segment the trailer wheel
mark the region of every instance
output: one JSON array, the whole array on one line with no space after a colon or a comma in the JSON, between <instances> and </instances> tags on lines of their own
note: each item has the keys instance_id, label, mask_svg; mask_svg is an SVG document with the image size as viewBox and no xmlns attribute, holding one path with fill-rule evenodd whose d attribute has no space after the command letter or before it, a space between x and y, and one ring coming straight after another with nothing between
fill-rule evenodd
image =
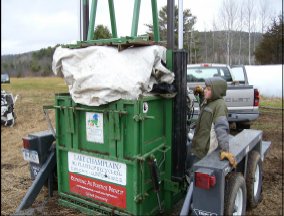
<instances>
[{"instance_id":1,"label":"trailer wheel","mask_svg":"<svg viewBox=\"0 0 284 216\"><path fill-rule=\"evenodd\" d=\"M246 196L246 185L244 177L239 173L231 173L226 182L225 190L224 211L224 215L244 215L246 211L246 201L247 203Z\"/></svg>"},{"instance_id":2,"label":"trailer wheel","mask_svg":"<svg viewBox=\"0 0 284 216\"><path fill-rule=\"evenodd\" d=\"M262 200L262 163L261 158L259 152L256 151L252 151L249 155L248 161L247 174L247 193L248 205L251 209L252 208L256 207L258 203Z\"/></svg>"}]
</instances>

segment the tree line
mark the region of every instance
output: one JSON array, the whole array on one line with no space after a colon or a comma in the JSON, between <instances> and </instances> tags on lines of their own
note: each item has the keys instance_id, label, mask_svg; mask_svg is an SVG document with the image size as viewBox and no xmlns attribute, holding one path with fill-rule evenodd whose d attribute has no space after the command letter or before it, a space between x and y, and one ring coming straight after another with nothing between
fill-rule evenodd
<instances>
[{"instance_id":1,"label":"tree line","mask_svg":"<svg viewBox=\"0 0 284 216\"><path fill-rule=\"evenodd\" d=\"M184 30L184 47L188 52L188 64L201 63L205 63L243 64L247 65L254 64L283 64L283 45L282 41L283 31L283 14L273 18L268 16L267 4L267 0L259 0L261 6L259 9L258 26L255 14L256 9L250 0L243 0L247 3L241 6L236 3L241 1L228 0L224 0L219 15L219 21L213 19L212 26L212 30L197 31L195 28L197 17L193 15L189 9L184 10ZM13 77L38 76L52 76L53 74L51 65L54 51L58 45L51 47L43 48L37 51L14 55L5 55L1 56L1 73L8 73ZM166 42L167 32L167 20L166 5L159 12L159 28L161 40ZM112 38L112 36L107 26L97 25L94 31L94 39ZM178 9L176 6L175 11L175 42L177 46ZM153 34L153 28L151 24L146 24L149 34Z\"/></svg>"}]
</instances>

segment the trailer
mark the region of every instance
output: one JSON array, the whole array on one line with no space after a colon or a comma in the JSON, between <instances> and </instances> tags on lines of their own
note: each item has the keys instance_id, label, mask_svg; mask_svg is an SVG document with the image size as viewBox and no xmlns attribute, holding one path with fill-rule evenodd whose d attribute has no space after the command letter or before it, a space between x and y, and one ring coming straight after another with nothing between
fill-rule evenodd
<instances>
[{"instance_id":1,"label":"trailer","mask_svg":"<svg viewBox=\"0 0 284 216\"><path fill-rule=\"evenodd\" d=\"M173 85L167 85L175 88L175 92L169 97L158 95L142 96L134 100L121 99L99 106L89 106L75 102L69 93L56 94L54 104L43 108L50 130L31 134L23 138L23 151L24 159L30 162L31 177L35 180L15 212L18 213L30 207L43 186L47 186L49 190L49 197L53 195L54 183L58 190L59 204L68 207L76 209L88 214L131 215L147 215L168 214L176 203L184 199L180 215L244 215L247 206L254 208L261 201L262 183L262 164L271 144L262 140L262 131L249 129L229 138L230 151L236 158L237 164L236 168L231 167L228 161L220 160L219 149L213 152L194 164L192 173L187 175L185 161L192 155L188 148L190 141L187 135L190 127L188 119L192 115L188 112L186 79L187 63L187 52L182 49L175 50L174 45L174 1L168 0L167 8L168 22L166 61L166 67L176 75ZM88 0L82 2L84 40L64 47L72 50L95 46L115 46L120 51L133 47L142 47L155 45L160 43L158 23L157 2L152 0L152 9L154 36L137 36L137 30L141 0L135 0L134 7L131 37L117 38L113 0L109 0L109 5L113 39L92 40L96 14L97 1L92 1L90 20L88 15L89 7ZM48 116L48 109L55 110L56 120L54 129Z\"/></svg>"}]
</instances>

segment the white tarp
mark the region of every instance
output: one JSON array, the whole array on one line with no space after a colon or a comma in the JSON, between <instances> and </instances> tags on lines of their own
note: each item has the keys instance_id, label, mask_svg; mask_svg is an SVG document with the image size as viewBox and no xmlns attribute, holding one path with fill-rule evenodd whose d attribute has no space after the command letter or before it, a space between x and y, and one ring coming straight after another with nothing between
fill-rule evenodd
<instances>
[{"instance_id":1,"label":"white tarp","mask_svg":"<svg viewBox=\"0 0 284 216\"><path fill-rule=\"evenodd\" d=\"M174 74L162 65L162 61L166 63L166 48L161 46L154 45L135 48L129 48L119 52L117 48L104 46L91 46L86 48L76 49L71 49L59 47L55 50L52 66L53 71L56 75L60 72L62 72L72 98L77 103L92 106L97 106L111 102L120 99L137 99L142 94L151 91L153 84L161 82L172 83L174 79Z\"/></svg>"}]
</instances>

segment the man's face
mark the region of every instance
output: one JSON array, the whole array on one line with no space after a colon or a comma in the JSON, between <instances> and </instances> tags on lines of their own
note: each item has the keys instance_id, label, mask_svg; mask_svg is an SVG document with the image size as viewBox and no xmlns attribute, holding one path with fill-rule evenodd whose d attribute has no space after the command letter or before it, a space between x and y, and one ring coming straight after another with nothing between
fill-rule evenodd
<instances>
[{"instance_id":1,"label":"man's face","mask_svg":"<svg viewBox=\"0 0 284 216\"><path fill-rule=\"evenodd\" d=\"M207 100L211 98L212 94L212 90L210 86L206 86L204 90L204 96L206 100L207 98Z\"/></svg>"}]
</instances>

